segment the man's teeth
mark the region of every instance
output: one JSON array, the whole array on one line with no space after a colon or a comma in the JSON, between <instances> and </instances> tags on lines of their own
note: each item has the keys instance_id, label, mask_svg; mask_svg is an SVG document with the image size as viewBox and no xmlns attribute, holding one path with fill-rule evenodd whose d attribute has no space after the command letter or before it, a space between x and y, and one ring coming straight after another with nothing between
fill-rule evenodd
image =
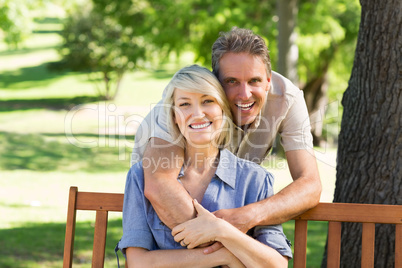
<instances>
[{"instance_id":1,"label":"man's teeth","mask_svg":"<svg viewBox=\"0 0 402 268\"><path fill-rule=\"evenodd\" d=\"M254 105L254 102L251 103L245 104L236 104L236 106L242 109L247 109L252 108L250 107Z\"/></svg>"},{"instance_id":2,"label":"man's teeth","mask_svg":"<svg viewBox=\"0 0 402 268\"><path fill-rule=\"evenodd\" d=\"M189 126L194 129L199 129L207 127L212 124L211 122L207 122L203 124L191 125Z\"/></svg>"}]
</instances>

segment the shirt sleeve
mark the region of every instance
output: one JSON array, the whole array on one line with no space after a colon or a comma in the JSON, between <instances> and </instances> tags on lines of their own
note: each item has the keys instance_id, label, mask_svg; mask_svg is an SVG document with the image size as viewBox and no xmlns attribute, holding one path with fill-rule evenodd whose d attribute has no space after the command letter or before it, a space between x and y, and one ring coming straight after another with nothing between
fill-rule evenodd
<instances>
[{"instance_id":1,"label":"shirt sleeve","mask_svg":"<svg viewBox=\"0 0 402 268\"><path fill-rule=\"evenodd\" d=\"M271 226L256 226L254 229L253 237L257 240L266 245L274 249L282 255L287 257L292 258L291 245L290 241L286 237L283 232L282 225L273 225Z\"/></svg>"},{"instance_id":2,"label":"shirt sleeve","mask_svg":"<svg viewBox=\"0 0 402 268\"><path fill-rule=\"evenodd\" d=\"M281 143L285 151L298 150L305 150L313 148L313 140L311 132L311 127L307 107L304 99L304 95L302 89L294 96L294 100L290 107L286 116L283 121L281 126L279 130L281 137Z\"/></svg>"},{"instance_id":3,"label":"shirt sleeve","mask_svg":"<svg viewBox=\"0 0 402 268\"><path fill-rule=\"evenodd\" d=\"M148 143L149 139L154 137L162 139L170 143L174 143L174 140L172 136L169 132L167 126L167 115L164 106L163 100L160 100L152 109L144 119L137 130L135 137L134 146L131 159L131 166L138 162L142 160L145 149Z\"/></svg>"},{"instance_id":4,"label":"shirt sleeve","mask_svg":"<svg viewBox=\"0 0 402 268\"><path fill-rule=\"evenodd\" d=\"M145 199L143 190L144 188L143 172L141 162L132 167L128 173L126 182L123 207L123 235L118 244L118 248L125 254L126 247L139 247L151 250L156 247L154 238L147 222L145 204Z\"/></svg>"}]
</instances>

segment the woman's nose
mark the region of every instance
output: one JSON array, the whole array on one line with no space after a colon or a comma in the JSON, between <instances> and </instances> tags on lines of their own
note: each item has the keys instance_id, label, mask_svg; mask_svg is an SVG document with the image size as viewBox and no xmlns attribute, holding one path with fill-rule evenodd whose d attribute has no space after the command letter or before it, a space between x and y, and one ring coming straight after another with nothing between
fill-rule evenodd
<instances>
[{"instance_id":1,"label":"woman's nose","mask_svg":"<svg viewBox=\"0 0 402 268\"><path fill-rule=\"evenodd\" d=\"M203 107L202 107L199 105L195 105L192 107L194 107L192 115L192 117L199 118L203 118L205 115Z\"/></svg>"}]
</instances>

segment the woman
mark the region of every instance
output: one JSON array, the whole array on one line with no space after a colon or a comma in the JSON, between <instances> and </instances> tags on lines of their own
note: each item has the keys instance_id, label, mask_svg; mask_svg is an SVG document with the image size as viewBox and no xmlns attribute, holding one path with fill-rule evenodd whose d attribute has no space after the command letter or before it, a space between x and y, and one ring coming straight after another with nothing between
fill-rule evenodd
<instances>
[{"instance_id":1,"label":"woman","mask_svg":"<svg viewBox=\"0 0 402 268\"><path fill-rule=\"evenodd\" d=\"M168 124L177 141L185 150L184 164L180 173L178 179L194 200L194 205L198 213L196 218L175 227L172 231L162 223L150 203L144 196L144 182L142 165L145 161L135 164L130 170L127 177L123 210L123 236L118 245L126 256L129 267L212 267L217 266L240 267L287 267L288 257L291 257L291 251L281 226L259 226L250 231L253 238L243 233L223 220L215 217L210 211L239 207L264 199L273 194L273 177L266 170L251 162L238 158L224 148L229 141L231 125L230 112L223 89L214 75L205 68L194 65L182 69L176 73L165 90L164 102L168 116ZM201 243L220 241L224 247L210 254L204 254L202 248L195 248ZM175 162L170 160L166 161L162 159L161 164ZM200 200L200 204L195 200Z\"/></svg>"}]
</instances>

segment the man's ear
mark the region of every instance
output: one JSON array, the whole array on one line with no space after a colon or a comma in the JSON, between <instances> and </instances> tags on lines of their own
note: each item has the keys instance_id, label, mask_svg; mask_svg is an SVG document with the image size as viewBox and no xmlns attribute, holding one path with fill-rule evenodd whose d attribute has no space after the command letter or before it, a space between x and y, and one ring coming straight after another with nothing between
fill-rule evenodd
<instances>
[{"instance_id":1,"label":"man's ear","mask_svg":"<svg viewBox=\"0 0 402 268\"><path fill-rule=\"evenodd\" d=\"M270 90L271 86L271 83L272 73L270 77L267 77L267 83L268 81L267 86L267 87L265 91L268 92Z\"/></svg>"}]
</instances>

